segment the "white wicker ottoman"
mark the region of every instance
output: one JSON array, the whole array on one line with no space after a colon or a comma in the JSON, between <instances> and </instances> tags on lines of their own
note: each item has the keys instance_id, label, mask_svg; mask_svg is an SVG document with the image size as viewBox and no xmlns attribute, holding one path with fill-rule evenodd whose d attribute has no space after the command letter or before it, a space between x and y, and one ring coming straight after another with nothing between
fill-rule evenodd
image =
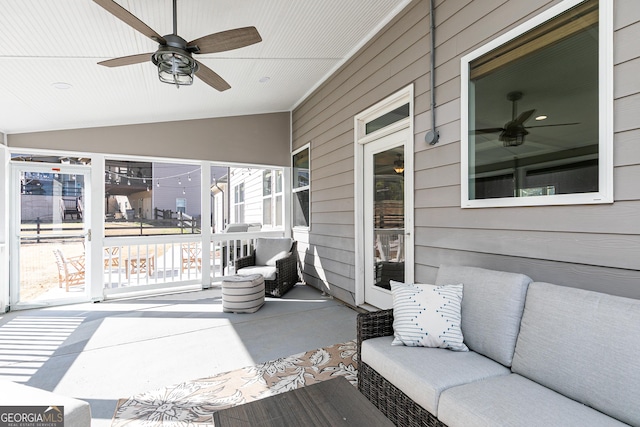
<instances>
[{"instance_id":1,"label":"white wicker ottoman","mask_svg":"<svg viewBox=\"0 0 640 427\"><path fill-rule=\"evenodd\" d=\"M222 294L223 312L248 313L254 313L264 304L265 296L265 288L263 275L258 274L244 276L240 275L236 275L226 278L222 282Z\"/></svg>"}]
</instances>

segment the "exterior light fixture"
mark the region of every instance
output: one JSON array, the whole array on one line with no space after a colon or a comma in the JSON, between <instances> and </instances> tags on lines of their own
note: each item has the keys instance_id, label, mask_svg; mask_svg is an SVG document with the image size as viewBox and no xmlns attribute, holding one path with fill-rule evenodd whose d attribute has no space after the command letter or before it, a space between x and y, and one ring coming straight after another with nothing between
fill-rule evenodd
<instances>
[{"instance_id":1,"label":"exterior light fixture","mask_svg":"<svg viewBox=\"0 0 640 427\"><path fill-rule=\"evenodd\" d=\"M404 172L404 162L402 158L401 154L397 154L398 158L394 161L394 171L398 174L400 174Z\"/></svg>"}]
</instances>

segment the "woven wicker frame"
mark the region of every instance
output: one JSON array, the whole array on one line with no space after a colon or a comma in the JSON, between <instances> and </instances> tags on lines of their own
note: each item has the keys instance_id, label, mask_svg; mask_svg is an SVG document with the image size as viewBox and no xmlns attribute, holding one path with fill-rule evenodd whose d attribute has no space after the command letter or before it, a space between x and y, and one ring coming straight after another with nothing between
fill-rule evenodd
<instances>
[{"instance_id":1,"label":"woven wicker frame","mask_svg":"<svg viewBox=\"0 0 640 427\"><path fill-rule=\"evenodd\" d=\"M297 256L297 242L294 241L291 248L291 252L289 256L276 261L276 267L277 271L275 280L265 280L265 293L273 297L281 297L297 283L299 279ZM255 265L255 251L250 255L236 259L236 271L242 268Z\"/></svg>"},{"instance_id":2,"label":"woven wicker frame","mask_svg":"<svg viewBox=\"0 0 640 427\"><path fill-rule=\"evenodd\" d=\"M370 313L362 313L357 316L358 389L377 407L396 425L402 427L426 426L431 427L446 427L446 425L440 422L437 418L415 402L368 365L361 360L361 343L367 339L393 335L393 310L383 310Z\"/></svg>"}]
</instances>

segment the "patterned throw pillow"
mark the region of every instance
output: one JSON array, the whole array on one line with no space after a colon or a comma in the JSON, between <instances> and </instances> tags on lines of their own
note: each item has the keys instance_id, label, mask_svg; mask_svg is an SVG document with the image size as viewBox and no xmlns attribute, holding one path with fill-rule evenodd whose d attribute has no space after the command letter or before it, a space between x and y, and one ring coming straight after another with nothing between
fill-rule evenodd
<instances>
[{"instance_id":1,"label":"patterned throw pillow","mask_svg":"<svg viewBox=\"0 0 640 427\"><path fill-rule=\"evenodd\" d=\"M438 286L422 284L407 284L391 281L391 288L393 299L393 317L394 340L391 345L399 345L444 348L459 351L468 351L467 347L463 342L463 335L460 327L461 321L461 304L463 293L463 284Z\"/></svg>"}]
</instances>

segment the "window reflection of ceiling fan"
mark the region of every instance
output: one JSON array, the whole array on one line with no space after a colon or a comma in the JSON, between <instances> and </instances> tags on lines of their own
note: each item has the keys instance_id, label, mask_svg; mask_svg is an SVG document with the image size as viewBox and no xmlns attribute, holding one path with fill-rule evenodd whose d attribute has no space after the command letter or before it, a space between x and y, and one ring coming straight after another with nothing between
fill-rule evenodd
<instances>
[{"instance_id":1,"label":"window reflection of ceiling fan","mask_svg":"<svg viewBox=\"0 0 640 427\"><path fill-rule=\"evenodd\" d=\"M113 0L95 0L93 1L120 20L159 44L157 52L147 53L116 58L100 62L102 66L113 67L136 64L151 60L158 68L158 75L161 81L178 86L183 85L190 85L193 81L193 75L219 91L227 90L231 87L224 79L212 70L193 58L191 54L203 54L223 52L251 45L263 41L255 27L243 27L207 35L189 42L177 35L176 0L173 0L173 34L161 36L139 19Z\"/></svg>"},{"instance_id":2,"label":"window reflection of ceiling fan","mask_svg":"<svg viewBox=\"0 0 640 427\"><path fill-rule=\"evenodd\" d=\"M526 129L545 127L576 125L580 123L572 123L554 124L534 126L529 126L525 127L524 123L534 114L535 109L525 111L518 115L517 112L517 101L521 99L523 95L522 92L516 91L507 93L507 98L512 104L512 119L504 125L504 127L479 129L472 131L476 134L500 133L499 139L505 147L518 146L524 143L525 137L529 133Z\"/></svg>"}]
</instances>

